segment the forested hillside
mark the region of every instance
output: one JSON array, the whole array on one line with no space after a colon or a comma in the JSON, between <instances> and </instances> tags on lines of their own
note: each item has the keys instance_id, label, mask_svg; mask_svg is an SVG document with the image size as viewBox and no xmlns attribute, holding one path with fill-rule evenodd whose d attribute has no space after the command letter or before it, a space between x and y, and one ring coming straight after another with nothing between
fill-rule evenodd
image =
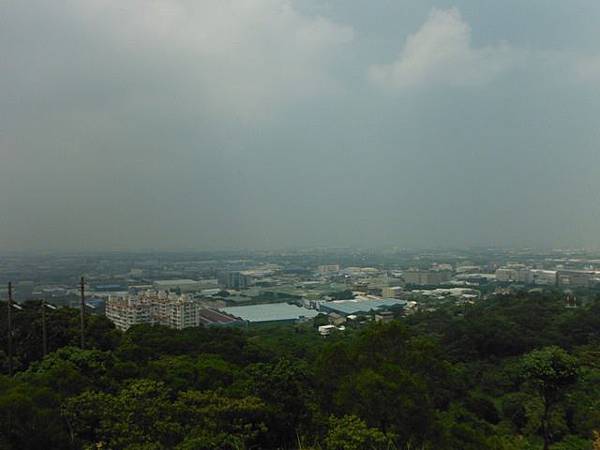
<instances>
[{"instance_id":1,"label":"forested hillside","mask_svg":"<svg viewBox=\"0 0 600 450\"><path fill-rule=\"evenodd\" d=\"M566 308L562 297L526 294L489 300L466 307L451 307L395 320L388 324L375 324L322 338L312 324L243 328L196 328L177 331L161 327L137 326L121 334L103 317L88 317L86 334L88 349L78 349L78 311L64 309L48 312L49 354L43 359L38 304L30 303L15 315L16 375L0 377L0 449L256 449L260 448L347 449L599 449L600 441L594 432L600 429L600 301L577 308ZM6 328L2 328L2 349L6 348ZM2 354L5 375L7 371L7 354Z\"/></svg>"}]
</instances>

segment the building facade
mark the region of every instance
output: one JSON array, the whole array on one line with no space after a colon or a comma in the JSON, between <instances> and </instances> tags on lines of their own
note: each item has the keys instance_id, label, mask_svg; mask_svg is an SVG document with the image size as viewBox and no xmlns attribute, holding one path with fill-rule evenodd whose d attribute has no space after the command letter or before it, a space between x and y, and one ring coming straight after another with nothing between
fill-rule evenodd
<instances>
[{"instance_id":1,"label":"building facade","mask_svg":"<svg viewBox=\"0 0 600 450\"><path fill-rule=\"evenodd\" d=\"M416 285L420 286L433 285L437 285L445 283L449 281L451 277L451 273L447 271L435 271L415 270L411 270L403 273L403 278L406 284Z\"/></svg>"},{"instance_id":2,"label":"building facade","mask_svg":"<svg viewBox=\"0 0 600 450\"><path fill-rule=\"evenodd\" d=\"M401 297L404 293L404 291L402 287L398 286L385 286L381 288L381 296L385 298L401 298Z\"/></svg>"},{"instance_id":3,"label":"building facade","mask_svg":"<svg viewBox=\"0 0 600 450\"><path fill-rule=\"evenodd\" d=\"M557 282L558 286L565 287L578 287L587 288L592 286L595 273L591 271L569 270L558 270L557 273Z\"/></svg>"},{"instance_id":4,"label":"building facade","mask_svg":"<svg viewBox=\"0 0 600 450\"><path fill-rule=\"evenodd\" d=\"M329 264L327 265L319 265L317 268L318 273L322 275L328 275L337 273L341 270L339 264Z\"/></svg>"},{"instance_id":5,"label":"building facade","mask_svg":"<svg viewBox=\"0 0 600 450\"><path fill-rule=\"evenodd\" d=\"M234 289L238 290L243 289L247 289L250 284L250 277L242 272L236 271L227 271L219 274L218 279L219 286L230 289Z\"/></svg>"},{"instance_id":6,"label":"building facade","mask_svg":"<svg viewBox=\"0 0 600 450\"><path fill-rule=\"evenodd\" d=\"M509 266L498 268L495 272L497 282L510 282L528 284L532 282L532 277L530 269L529 267L518 265Z\"/></svg>"},{"instance_id":7,"label":"building facade","mask_svg":"<svg viewBox=\"0 0 600 450\"><path fill-rule=\"evenodd\" d=\"M123 331L136 324L158 324L177 329L199 326L203 323L200 313L202 309L200 302L185 295L178 295L161 291L146 291L137 295L117 296L110 296L106 304L106 316L115 324L117 328Z\"/></svg>"}]
</instances>

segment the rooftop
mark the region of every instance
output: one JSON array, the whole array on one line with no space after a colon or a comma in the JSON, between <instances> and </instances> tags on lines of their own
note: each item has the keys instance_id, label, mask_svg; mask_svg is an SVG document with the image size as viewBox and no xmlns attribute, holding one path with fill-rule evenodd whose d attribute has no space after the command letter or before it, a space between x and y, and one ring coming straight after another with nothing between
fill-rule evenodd
<instances>
[{"instance_id":1,"label":"rooftop","mask_svg":"<svg viewBox=\"0 0 600 450\"><path fill-rule=\"evenodd\" d=\"M177 285L194 284L198 284L199 282L194 280L188 279L173 279L171 280L158 280L154 281L155 286L156 285L172 285L179 284Z\"/></svg>"},{"instance_id":2,"label":"rooftop","mask_svg":"<svg viewBox=\"0 0 600 450\"><path fill-rule=\"evenodd\" d=\"M261 322L297 320L301 318L312 318L318 315L317 311L286 303L273 303L269 304L263 304L220 308L220 311L249 322Z\"/></svg>"},{"instance_id":3,"label":"rooftop","mask_svg":"<svg viewBox=\"0 0 600 450\"><path fill-rule=\"evenodd\" d=\"M360 298L362 299L353 299L332 301L321 304L321 308L337 312L348 315L348 314L367 313L371 311L375 311L397 307L402 307L406 305L406 301L398 299L389 298L374 300L369 300Z\"/></svg>"},{"instance_id":4,"label":"rooftop","mask_svg":"<svg viewBox=\"0 0 600 450\"><path fill-rule=\"evenodd\" d=\"M238 322L236 318L218 311L210 309L203 309L199 312L200 320L203 324L207 326L212 325L221 325L232 324Z\"/></svg>"}]
</instances>

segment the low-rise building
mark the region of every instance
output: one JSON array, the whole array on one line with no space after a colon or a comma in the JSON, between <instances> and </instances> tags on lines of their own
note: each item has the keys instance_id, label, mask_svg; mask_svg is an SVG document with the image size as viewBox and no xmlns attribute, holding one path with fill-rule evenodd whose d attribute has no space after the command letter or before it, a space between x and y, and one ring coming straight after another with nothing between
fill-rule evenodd
<instances>
[{"instance_id":1,"label":"low-rise building","mask_svg":"<svg viewBox=\"0 0 600 450\"><path fill-rule=\"evenodd\" d=\"M496 281L501 282L511 282L528 284L532 282L531 276L531 272L530 268L523 266L508 266L506 267L498 268L495 273L496 277Z\"/></svg>"},{"instance_id":2,"label":"low-rise building","mask_svg":"<svg viewBox=\"0 0 600 450\"><path fill-rule=\"evenodd\" d=\"M469 288L437 288L439 289L421 290L414 290L409 293L413 296L442 300L446 298L452 298L464 301L472 301L480 298L481 294L478 290Z\"/></svg>"},{"instance_id":3,"label":"low-rise building","mask_svg":"<svg viewBox=\"0 0 600 450\"><path fill-rule=\"evenodd\" d=\"M319 274L323 275L334 274L339 272L341 267L337 264L329 264L327 265L322 265L318 266L317 270Z\"/></svg>"},{"instance_id":4,"label":"low-rise building","mask_svg":"<svg viewBox=\"0 0 600 450\"><path fill-rule=\"evenodd\" d=\"M389 311L381 311L375 315L375 321L377 322L386 323L391 322L394 318L393 312Z\"/></svg>"},{"instance_id":5,"label":"low-rise building","mask_svg":"<svg viewBox=\"0 0 600 450\"><path fill-rule=\"evenodd\" d=\"M319 312L334 313L344 316L359 314L367 314L367 313L393 309L401 309L406 305L406 301L392 298L380 299L356 298L354 299L338 300L319 303Z\"/></svg>"},{"instance_id":6,"label":"low-rise building","mask_svg":"<svg viewBox=\"0 0 600 450\"><path fill-rule=\"evenodd\" d=\"M533 269L530 271L531 277L531 283L538 285L544 285L553 286L557 284L557 270L549 270Z\"/></svg>"},{"instance_id":7,"label":"low-rise building","mask_svg":"<svg viewBox=\"0 0 600 450\"><path fill-rule=\"evenodd\" d=\"M404 291L402 287L400 286L385 286L381 288L381 296L385 298L400 298Z\"/></svg>"},{"instance_id":8,"label":"low-rise building","mask_svg":"<svg viewBox=\"0 0 600 450\"><path fill-rule=\"evenodd\" d=\"M214 326L226 326L237 325L243 322L237 318L219 311L212 309L201 309L198 313L200 322L205 326L209 327Z\"/></svg>"},{"instance_id":9,"label":"low-rise building","mask_svg":"<svg viewBox=\"0 0 600 450\"><path fill-rule=\"evenodd\" d=\"M418 270L410 270L403 273L403 278L406 284L421 286L428 286L437 285L445 283L449 281L451 277L451 273L448 271L440 271Z\"/></svg>"},{"instance_id":10,"label":"low-rise building","mask_svg":"<svg viewBox=\"0 0 600 450\"><path fill-rule=\"evenodd\" d=\"M261 304L219 308L220 311L248 323L287 322L292 323L314 318L318 315L318 311L305 308L301 306L285 303L269 303Z\"/></svg>"},{"instance_id":11,"label":"low-rise building","mask_svg":"<svg viewBox=\"0 0 600 450\"><path fill-rule=\"evenodd\" d=\"M330 324L338 326L344 324L346 321L346 317L337 313L333 312L328 314L328 319Z\"/></svg>"},{"instance_id":12,"label":"low-rise building","mask_svg":"<svg viewBox=\"0 0 600 450\"><path fill-rule=\"evenodd\" d=\"M324 325L318 327L318 331L321 336L327 336L334 332L339 331L344 331L345 329L344 325L337 327L339 326L331 325Z\"/></svg>"},{"instance_id":13,"label":"low-rise building","mask_svg":"<svg viewBox=\"0 0 600 450\"><path fill-rule=\"evenodd\" d=\"M586 288L591 286L595 273L591 271L569 270L558 270L557 273L557 282L558 286L565 287L582 287Z\"/></svg>"},{"instance_id":14,"label":"low-rise building","mask_svg":"<svg viewBox=\"0 0 600 450\"><path fill-rule=\"evenodd\" d=\"M198 281L189 279L173 279L171 280L158 280L153 282L153 287L157 290L161 291L165 291L178 290L183 293L188 292L193 292L198 290L202 287Z\"/></svg>"},{"instance_id":15,"label":"low-rise building","mask_svg":"<svg viewBox=\"0 0 600 450\"><path fill-rule=\"evenodd\" d=\"M242 272L236 271L228 271L219 273L218 280L219 286L230 289L240 290L241 289L247 289L250 284L250 276L249 276Z\"/></svg>"}]
</instances>

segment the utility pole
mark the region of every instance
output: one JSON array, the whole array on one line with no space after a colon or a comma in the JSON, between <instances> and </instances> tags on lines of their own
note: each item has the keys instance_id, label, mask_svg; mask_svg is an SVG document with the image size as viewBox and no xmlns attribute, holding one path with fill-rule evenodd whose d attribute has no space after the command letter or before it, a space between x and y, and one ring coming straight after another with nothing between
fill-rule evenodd
<instances>
[{"instance_id":1,"label":"utility pole","mask_svg":"<svg viewBox=\"0 0 600 450\"><path fill-rule=\"evenodd\" d=\"M81 276L80 283L80 290L81 294L80 305L80 345L81 349L84 349L85 343L84 338L85 316L85 281L83 276Z\"/></svg>"},{"instance_id":2,"label":"utility pole","mask_svg":"<svg viewBox=\"0 0 600 450\"><path fill-rule=\"evenodd\" d=\"M45 299L42 299L41 303L42 325L42 348L44 358L48 353L48 347L46 315L46 308L49 309L55 310L56 308L53 304L47 303Z\"/></svg>"},{"instance_id":3,"label":"utility pole","mask_svg":"<svg viewBox=\"0 0 600 450\"><path fill-rule=\"evenodd\" d=\"M8 362L9 376L13 376L13 358L12 337L13 339L12 332L12 284L10 281L8 284L8 305L7 312L8 344Z\"/></svg>"},{"instance_id":4,"label":"utility pole","mask_svg":"<svg viewBox=\"0 0 600 450\"><path fill-rule=\"evenodd\" d=\"M43 357L44 357L48 354L47 347L47 337L46 320L45 301L43 298L41 307L42 313L42 343Z\"/></svg>"}]
</instances>

